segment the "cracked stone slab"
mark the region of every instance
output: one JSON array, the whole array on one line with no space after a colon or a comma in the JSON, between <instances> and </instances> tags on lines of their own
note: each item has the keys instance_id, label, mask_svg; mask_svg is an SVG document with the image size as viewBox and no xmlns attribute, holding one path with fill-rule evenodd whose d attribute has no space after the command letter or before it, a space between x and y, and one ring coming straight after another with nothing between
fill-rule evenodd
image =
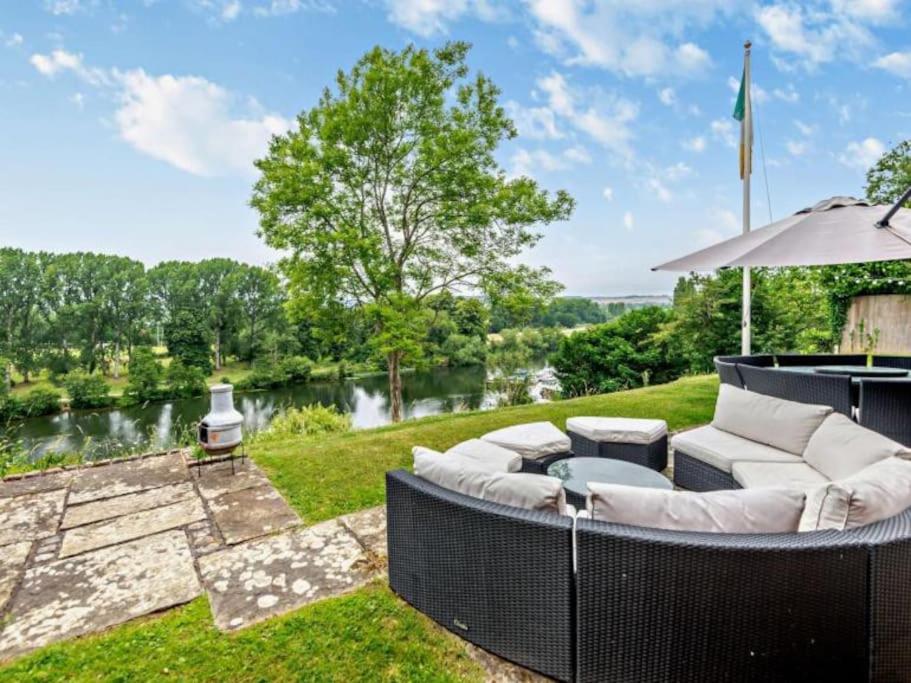
<instances>
[{"instance_id":1,"label":"cracked stone slab","mask_svg":"<svg viewBox=\"0 0 911 683\"><path fill-rule=\"evenodd\" d=\"M59 555L64 558L106 546L112 545L186 525L206 517L205 512L198 496L166 506L134 513L113 519L71 529L65 532Z\"/></svg>"},{"instance_id":2,"label":"cracked stone slab","mask_svg":"<svg viewBox=\"0 0 911 683\"><path fill-rule=\"evenodd\" d=\"M366 566L366 554L351 534L337 521L331 520L308 528L298 529L267 538L252 541L202 557L198 561L201 575L209 597L216 626L224 631L243 627L321 599L337 595L364 585L372 577Z\"/></svg>"},{"instance_id":3,"label":"cracked stone slab","mask_svg":"<svg viewBox=\"0 0 911 683\"><path fill-rule=\"evenodd\" d=\"M184 482L145 491L77 505L68 505L61 528L66 529L167 505L183 500L197 497L191 482Z\"/></svg>"},{"instance_id":4,"label":"cracked stone slab","mask_svg":"<svg viewBox=\"0 0 911 683\"><path fill-rule=\"evenodd\" d=\"M189 473L180 452L176 452L135 461L128 461L97 467L76 470L70 486L69 504L74 505L104 498L110 498L182 482L189 481Z\"/></svg>"},{"instance_id":5,"label":"cracked stone slab","mask_svg":"<svg viewBox=\"0 0 911 683\"><path fill-rule=\"evenodd\" d=\"M471 644L466 641L465 647L469 657L479 663L484 669L486 673L485 680L491 683L549 683L551 679L523 668Z\"/></svg>"},{"instance_id":6,"label":"cracked stone slab","mask_svg":"<svg viewBox=\"0 0 911 683\"><path fill-rule=\"evenodd\" d=\"M5 606L11 595L21 572L24 568L31 546L31 541L23 541L0 548L0 611Z\"/></svg>"},{"instance_id":7,"label":"cracked stone slab","mask_svg":"<svg viewBox=\"0 0 911 683\"><path fill-rule=\"evenodd\" d=\"M340 517L339 521L355 536L366 549L379 556L385 556L387 552L386 521L386 507L382 505Z\"/></svg>"},{"instance_id":8,"label":"cracked stone slab","mask_svg":"<svg viewBox=\"0 0 911 683\"><path fill-rule=\"evenodd\" d=\"M201 589L185 534L181 531L170 531L143 539L96 551L77 557L32 567L26 571L21 587L12 602L8 619L0 633L0 659L5 659L63 639L98 631L134 618L187 602L200 595Z\"/></svg>"},{"instance_id":9,"label":"cracked stone slab","mask_svg":"<svg viewBox=\"0 0 911 683\"><path fill-rule=\"evenodd\" d=\"M224 539L226 544L231 545L295 526L302 523L298 516L270 484L231 492L209 501L209 507L216 524Z\"/></svg>"},{"instance_id":10,"label":"cracked stone slab","mask_svg":"<svg viewBox=\"0 0 911 683\"><path fill-rule=\"evenodd\" d=\"M35 540L54 535L57 531L63 511L66 489L34 493L16 497L0 499L0 546L25 540Z\"/></svg>"},{"instance_id":11,"label":"cracked stone slab","mask_svg":"<svg viewBox=\"0 0 911 683\"><path fill-rule=\"evenodd\" d=\"M243 463L235 461L233 475L230 462L221 462L209 465L203 465L198 468L198 476L194 472L194 479L200 494L205 500L210 500L228 493L265 485L271 485L269 480L248 457Z\"/></svg>"},{"instance_id":12,"label":"cracked stone slab","mask_svg":"<svg viewBox=\"0 0 911 683\"><path fill-rule=\"evenodd\" d=\"M7 498L64 488L70 483L74 473L70 471L44 474L18 479L0 481L0 498Z\"/></svg>"}]
</instances>

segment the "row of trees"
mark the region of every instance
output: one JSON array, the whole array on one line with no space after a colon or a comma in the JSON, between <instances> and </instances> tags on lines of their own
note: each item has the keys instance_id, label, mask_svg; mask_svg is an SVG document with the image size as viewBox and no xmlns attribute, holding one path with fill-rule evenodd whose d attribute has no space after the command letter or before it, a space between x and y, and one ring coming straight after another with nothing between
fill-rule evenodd
<instances>
[{"instance_id":1,"label":"row of trees","mask_svg":"<svg viewBox=\"0 0 911 683\"><path fill-rule=\"evenodd\" d=\"M290 333L283 311L283 292L277 276L271 271L225 259L210 259L198 263L166 262L146 270L142 263L125 257L91 253L50 254L0 248L0 353L4 360L7 387L14 368L27 381L44 367L57 377L79 368L90 374L100 370L117 378L137 347L164 341L171 355L208 373L221 367L226 350L249 360L260 354L274 336Z\"/></svg>"}]
</instances>

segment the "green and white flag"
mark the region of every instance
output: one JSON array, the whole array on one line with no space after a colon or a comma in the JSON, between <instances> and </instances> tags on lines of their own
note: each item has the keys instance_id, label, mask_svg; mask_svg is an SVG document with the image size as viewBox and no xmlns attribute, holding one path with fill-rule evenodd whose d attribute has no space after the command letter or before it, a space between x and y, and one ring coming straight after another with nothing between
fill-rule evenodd
<instances>
[{"instance_id":1,"label":"green and white flag","mask_svg":"<svg viewBox=\"0 0 911 683\"><path fill-rule=\"evenodd\" d=\"M741 132L739 150L739 166L741 179L745 178L747 173L751 173L752 167L752 125L751 116L746 115L751 112L751 105L748 87L746 83L746 73L744 70L733 114L733 118L741 122Z\"/></svg>"}]
</instances>

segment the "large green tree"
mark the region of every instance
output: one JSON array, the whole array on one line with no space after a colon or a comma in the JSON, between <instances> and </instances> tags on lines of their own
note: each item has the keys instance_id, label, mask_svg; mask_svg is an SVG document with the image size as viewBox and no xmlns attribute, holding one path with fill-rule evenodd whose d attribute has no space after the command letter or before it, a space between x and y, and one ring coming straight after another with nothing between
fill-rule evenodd
<instances>
[{"instance_id":1,"label":"large green tree","mask_svg":"<svg viewBox=\"0 0 911 683\"><path fill-rule=\"evenodd\" d=\"M508 179L494 157L500 143L515 136L515 128L498 102L499 89L481 73L470 78L466 59L470 46L456 41L432 52L410 46L398 53L377 47L362 57L348 73L338 73L335 92L326 89L317 105L299 116L297 129L273 139L267 156L255 163L261 174L253 189L252 205L260 212L261 233L269 245L290 252L282 263L293 297L315 308L364 307L374 326L374 348L384 353L388 370L392 420L402 419L401 365L426 331L421 315L427 296L444 290L482 288L493 274L511 270L510 259L538 240L534 225L568 218L574 203L564 191L551 197L527 177Z\"/></svg>"}]
</instances>

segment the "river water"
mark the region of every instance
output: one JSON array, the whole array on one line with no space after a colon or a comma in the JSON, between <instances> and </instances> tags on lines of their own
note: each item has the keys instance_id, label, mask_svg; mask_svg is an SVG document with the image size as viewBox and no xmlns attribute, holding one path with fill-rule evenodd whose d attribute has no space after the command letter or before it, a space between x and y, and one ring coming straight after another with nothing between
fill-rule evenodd
<instances>
[{"instance_id":1,"label":"river water","mask_svg":"<svg viewBox=\"0 0 911 683\"><path fill-rule=\"evenodd\" d=\"M69 451L85 448L97 457L126 448L146 447L151 450L171 447L180 430L188 429L208 412L208 396L102 411L79 411L29 419L7 430L7 438L18 440L37 457L44 453ZM341 411L351 413L354 428L381 426L390 422L389 396L386 375L378 375L340 382L315 382L266 391L235 395L235 406L243 414L245 430L259 430L267 426L275 412L285 407L315 404L334 405ZM403 399L406 419L465 410L494 407L497 398L485 390L486 373L482 367L436 370L403 374Z\"/></svg>"}]
</instances>

